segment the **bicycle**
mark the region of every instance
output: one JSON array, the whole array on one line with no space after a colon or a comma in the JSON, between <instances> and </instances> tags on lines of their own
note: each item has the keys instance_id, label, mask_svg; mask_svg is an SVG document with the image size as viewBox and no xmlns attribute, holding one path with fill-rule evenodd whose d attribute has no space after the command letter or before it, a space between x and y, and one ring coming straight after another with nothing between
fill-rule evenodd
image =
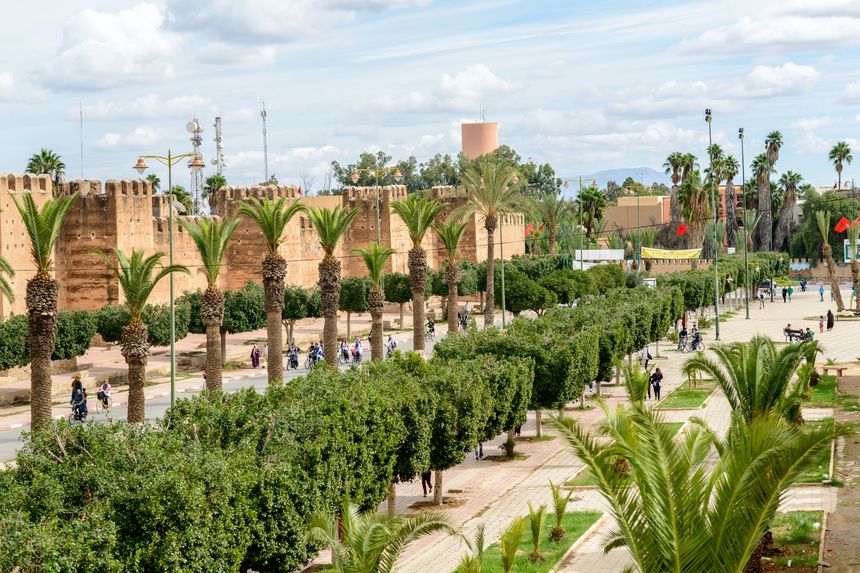
<instances>
[{"instance_id":1,"label":"bicycle","mask_svg":"<svg viewBox=\"0 0 860 573\"><path fill-rule=\"evenodd\" d=\"M88 414L87 412L79 412L77 407L72 407L72 412L68 416L68 424L74 424L77 422L82 424L86 422Z\"/></svg>"},{"instance_id":2,"label":"bicycle","mask_svg":"<svg viewBox=\"0 0 860 573\"><path fill-rule=\"evenodd\" d=\"M694 343L692 340L686 340L682 348L682 352L695 352L693 351L703 352L705 351L705 347L704 343L700 340Z\"/></svg>"},{"instance_id":3,"label":"bicycle","mask_svg":"<svg viewBox=\"0 0 860 573\"><path fill-rule=\"evenodd\" d=\"M426 329L425 332L425 340L430 341L434 340L434 338L435 332L428 329Z\"/></svg>"},{"instance_id":4,"label":"bicycle","mask_svg":"<svg viewBox=\"0 0 860 573\"><path fill-rule=\"evenodd\" d=\"M310 355L308 356L307 356L304 362L304 368L309 371L312 367L316 365L316 360Z\"/></svg>"},{"instance_id":5,"label":"bicycle","mask_svg":"<svg viewBox=\"0 0 860 573\"><path fill-rule=\"evenodd\" d=\"M112 406L112 397L107 395L106 400L96 399L96 413L108 412Z\"/></svg>"}]
</instances>

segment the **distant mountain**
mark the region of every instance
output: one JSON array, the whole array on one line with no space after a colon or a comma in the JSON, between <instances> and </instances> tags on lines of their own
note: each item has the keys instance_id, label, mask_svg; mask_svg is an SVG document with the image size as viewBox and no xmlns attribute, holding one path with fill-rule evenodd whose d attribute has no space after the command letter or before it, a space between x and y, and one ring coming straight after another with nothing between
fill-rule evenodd
<instances>
[{"instance_id":1,"label":"distant mountain","mask_svg":"<svg viewBox=\"0 0 860 573\"><path fill-rule=\"evenodd\" d=\"M669 176L664 173L648 167L637 167L633 168L621 168L605 170L589 175L583 175L582 179L596 179L598 188L605 188L607 181L613 180L620 185L627 177L631 177L635 181L641 181L643 178L646 186L656 182L671 186L671 180ZM571 183L564 194L575 196L578 186ZM575 177L570 177L565 179L579 179L578 175Z\"/></svg>"}]
</instances>

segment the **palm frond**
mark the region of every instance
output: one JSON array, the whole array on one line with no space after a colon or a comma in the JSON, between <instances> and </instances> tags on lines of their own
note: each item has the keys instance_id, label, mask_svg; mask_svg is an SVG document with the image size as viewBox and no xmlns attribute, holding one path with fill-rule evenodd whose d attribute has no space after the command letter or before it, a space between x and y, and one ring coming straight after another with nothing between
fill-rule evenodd
<instances>
[{"instance_id":1,"label":"palm frond","mask_svg":"<svg viewBox=\"0 0 860 573\"><path fill-rule=\"evenodd\" d=\"M31 256L37 268L38 273L43 274L49 272L52 262L52 256L55 243L67 215L78 193L67 196L56 197L45 202L40 211L31 193L24 193L19 200L15 195L10 195L23 221L31 242Z\"/></svg>"},{"instance_id":2,"label":"palm frond","mask_svg":"<svg viewBox=\"0 0 860 573\"><path fill-rule=\"evenodd\" d=\"M390 257L396 252L394 248L381 246L377 243L371 241L366 248L355 248L352 252L361 256L368 270L368 273L374 288L379 288L383 273L386 265Z\"/></svg>"},{"instance_id":3,"label":"palm frond","mask_svg":"<svg viewBox=\"0 0 860 573\"><path fill-rule=\"evenodd\" d=\"M348 229L352 221L358 215L358 209L353 208L347 209L339 206L332 209L318 207L316 208L312 207L306 208L306 212L309 218L317 232L321 246L327 255L331 255L335 247L343 235Z\"/></svg>"},{"instance_id":4,"label":"palm frond","mask_svg":"<svg viewBox=\"0 0 860 573\"><path fill-rule=\"evenodd\" d=\"M241 204L238 211L239 215L245 215L255 222L262 232L270 255L277 254L278 248L283 240L283 232L290 220L298 213L306 209L298 199L288 204L286 198L282 198L275 201L265 198L261 200L257 198L249 198L247 203Z\"/></svg>"},{"instance_id":5,"label":"palm frond","mask_svg":"<svg viewBox=\"0 0 860 573\"><path fill-rule=\"evenodd\" d=\"M239 224L239 219L225 218L227 219L201 219L197 221L180 219L179 223L191 236L197 248L200 259L207 277L207 282L209 287L217 286L217 281L223 259L226 253L229 242Z\"/></svg>"},{"instance_id":6,"label":"palm frond","mask_svg":"<svg viewBox=\"0 0 860 573\"><path fill-rule=\"evenodd\" d=\"M461 222L454 218L450 217L444 221L435 221L433 227L444 247L447 255L450 260L455 260L457 256L457 252L461 238L467 226L467 222Z\"/></svg>"},{"instance_id":7,"label":"palm frond","mask_svg":"<svg viewBox=\"0 0 860 573\"><path fill-rule=\"evenodd\" d=\"M10 302L14 302L14 294L11 285L8 281L7 277L14 277L14 270L8 262L0 255L0 294L6 297Z\"/></svg>"},{"instance_id":8,"label":"palm frond","mask_svg":"<svg viewBox=\"0 0 860 573\"><path fill-rule=\"evenodd\" d=\"M510 573L517 553L519 549L519 545L527 523L527 518L523 516L515 518L501 534L500 541L500 545L503 568L504 573Z\"/></svg>"},{"instance_id":9,"label":"palm frond","mask_svg":"<svg viewBox=\"0 0 860 573\"><path fill-rule=\"evenodd\" d=\"M821 235L823 244L828 246L829 244L830 218L832 214L828 211L816 211L815 215L818 228Z\"/></svg>"},{"instance_id":10,"label":"palm frond","mask_svg":"<svg viewBox=\"0 0 860 573\"><path fill-rule=\"evenodd\" d=\"M438 217L445 209L445 205L436 200L429 200L413 194L406 199L393 202L390 207L401 219L407 227L414 248L419 248L426 232L430 229Z\"/></svg>"}]
</instances>

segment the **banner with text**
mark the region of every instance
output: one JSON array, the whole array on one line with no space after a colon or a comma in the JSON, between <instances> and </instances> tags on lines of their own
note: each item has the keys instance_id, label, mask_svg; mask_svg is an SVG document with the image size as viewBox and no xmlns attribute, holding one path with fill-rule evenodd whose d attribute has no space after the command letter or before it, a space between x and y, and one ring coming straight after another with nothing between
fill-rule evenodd
<instances>
[{"instance_id":1,"label":"banner with text","mask_svg":"<svg viewBox=\"0 0 860 573\"><path fill-rule=\"evenodd\" d=\"M650 247L641 247L641 258L646 259L695 259L700 257L701 249L690 249L676 250L662 249Z\"/></svg>"}]
</instances>

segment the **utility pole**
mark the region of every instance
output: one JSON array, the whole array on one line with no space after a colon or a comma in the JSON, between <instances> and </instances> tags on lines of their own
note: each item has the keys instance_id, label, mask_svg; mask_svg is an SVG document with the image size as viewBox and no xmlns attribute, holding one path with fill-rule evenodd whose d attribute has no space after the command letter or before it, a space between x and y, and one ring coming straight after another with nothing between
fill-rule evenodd
<instances>
[{"instance_id":1,"label":"utility pole","mask_svg":"<svg viewBox=\"0 0 860 573\"><path fill-rule=\"evenodd\" d=\"M267 136L267 113L265 107L265 103L263 100L262 105L261 116L263 125L262 132L263 137L264 155L264 180L267 184L269 180L268 167Z\"/></svg>"}]
</instances>

